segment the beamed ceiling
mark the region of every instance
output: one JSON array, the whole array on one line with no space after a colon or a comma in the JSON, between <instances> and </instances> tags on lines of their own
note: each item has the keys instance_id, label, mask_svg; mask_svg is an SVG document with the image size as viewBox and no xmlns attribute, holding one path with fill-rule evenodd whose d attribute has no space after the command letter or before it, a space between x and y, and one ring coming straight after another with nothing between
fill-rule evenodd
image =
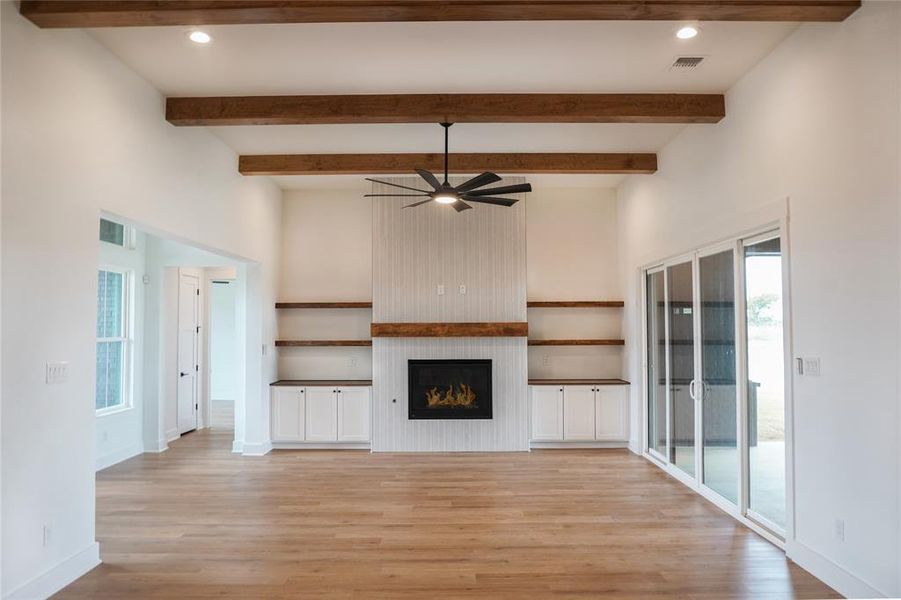
<instances>
[{"instance_id":1,"label":"beamed ceiling","mask_svg":"<svg viewBox=\"0 0 901 600\"><path fill-rule=\"evenodd\" d=\"M247 176L270 176L284 188L367 188L361 176L409 173L413 165L440 171L443 137L437 122L446 120L458 123L451 131L451 170L462 174L491 169L501 174L526 173L536 187L556 185L615 187L625 177L655 172L658 151L686 126L715 127L729 112L724 93L801 23L842 21L860 5L854 0L403 0L22 1L20 11L41 28L84 28L167 97L166 119L176 127L206 127L242 156L235 168ZM211 34L213 42L202 47L187 40L187 34L198 27ZM700 35L688 41L675 38L676 29L687 23L699 25ZM703 57L702 65L691 70L671 68L679 56Z\"/></svg>"}]
</instances>

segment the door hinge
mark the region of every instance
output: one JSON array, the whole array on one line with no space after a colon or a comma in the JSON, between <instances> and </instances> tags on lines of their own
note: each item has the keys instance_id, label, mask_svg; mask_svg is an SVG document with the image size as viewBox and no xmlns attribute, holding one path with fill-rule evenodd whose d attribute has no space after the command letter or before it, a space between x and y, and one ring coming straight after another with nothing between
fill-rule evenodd
<instances>
[{"instance_id":1,"label":"door hinge","mask_svg":"<svg viewBox=\"0 0 901 600\"><path fill-rule=\"evenodd\" d=\"M199 365L195 365L195 372L199 372Z\"/></svg>"},{"instance_id":2,"label":"door hinge","mask_svg":"<svg viewBox=\"0 0 901 600\"><path fill-rule=\"evenodd\" d=\"M200 294L200 292L199 287L196 291L196 295L199 296Z\"/></svg>"},{"instance_id":3,"label":"door hinge","mask_svg":"<svg viewBox=\"0 0 901 600\"><path fill-rule=\"evenodd\" d=\"M197 404L195 404L195 410L199 410L199 405Z\"/></svg>"},{"instance_id":4,"label":"door hinge","mask_svg":"<svg viewBox=\"0 0 901 600\"><path fill-rule=\"evenodd\" d=\"M196 326L196 333L199 333L200 331L200 326Z\"/></svg>"}]
</instances>

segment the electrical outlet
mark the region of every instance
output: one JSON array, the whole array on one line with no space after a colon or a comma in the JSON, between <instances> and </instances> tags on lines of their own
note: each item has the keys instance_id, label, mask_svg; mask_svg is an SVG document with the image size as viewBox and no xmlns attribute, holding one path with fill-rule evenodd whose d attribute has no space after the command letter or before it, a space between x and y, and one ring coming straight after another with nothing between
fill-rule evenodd
<instances>
[{"instance_id":1,"label":"electrical outlet","mask_svg":"<svg viewBox=\"0 0 901 600\"><path fill-rule=\"evenodd\" d=\"M350 362L350 366L353 368L357 366L357 358L355 357L351 357Z\"/></svg>"},{"instance_id":2,"label":"electrical outlet","mask_svg":"<svg viewBox=\"0 0 901 600\"><path fill-rule=\"evenodd\" d=\"M459 294L464 295L466 294L466 285L461 284L459 287Z\"/></svg>"},{"instance_id":3,"label":"electrical outlet","mask_svg":"<svg viewBox=\"0 0 901 600\"><path fill-rule=\"evenodd\" d=\"M445 293L445 287L442 283L437 286L437 295L442 297Z\"/></svg>"},{"instance_id":4,"label":"electrical outlet","mask_svg":"<svg viewBox=\"0 0 901 600\"><path fill-rule=\"evenodd\" d=\"M57 384L67 382L69 373L68 368L70 367L68 362L63 361L61 362L46 362L46 383L51 384Z\"/></svg>"},{"instance_id":5,"label":"electrical outlet","mask_svg":"<svg viewBox=\"0 0 901 600\"><path fill-rule=\"evenodd\" d=\"M843 519L837 518L835 520L835 538L839 541L843 542L845 539L845 523Z\"/></svg>"},{"instance_id":6,"label":"electrical outlet","mask_svg":"<svg viewBox=\"0 0 901 600\"><path fill-rule=\"evenodd\" d=\"M102 433L102 440L104 443L108 442L108 433L105 429Z\"/></svg>"},{"instance_id":7,"label":"electrical outlet","mask_svg":"<svg viewBox=\"0 0 901 600\"><path fill-rule=\"evenodd\" d=\"M44 524L42 530L42 546L47 547L51 543L52 539L52 528L50 524Z\"/></svg>"},{"instance_id":8,"label":"electrical outlet","mask_svg":"<svg viewBox=\"0 0 901 600\"><path fill-rule=\"evenodd\" d=\"M547 355L543 355L542 362L542 363L544 366L548 366L550 363L550 357Z\"/></svg>"}]
</instances>

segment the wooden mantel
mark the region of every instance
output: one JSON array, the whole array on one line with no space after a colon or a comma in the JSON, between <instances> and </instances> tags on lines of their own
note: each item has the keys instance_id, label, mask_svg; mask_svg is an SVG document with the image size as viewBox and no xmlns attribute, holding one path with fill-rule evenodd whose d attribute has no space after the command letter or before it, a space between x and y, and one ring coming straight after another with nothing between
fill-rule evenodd
<instances>
[{"instance_id":1,"label":"wooden mantel","mask_svg":"<svg viewBox=\"0 0 901 600\"><path fill-rule=\"evenodd\" d=\"M528 337L528 322L457 322L455 323L371 323L371 334L373 338L378 337Z\"/></svg>"}]
</instances>

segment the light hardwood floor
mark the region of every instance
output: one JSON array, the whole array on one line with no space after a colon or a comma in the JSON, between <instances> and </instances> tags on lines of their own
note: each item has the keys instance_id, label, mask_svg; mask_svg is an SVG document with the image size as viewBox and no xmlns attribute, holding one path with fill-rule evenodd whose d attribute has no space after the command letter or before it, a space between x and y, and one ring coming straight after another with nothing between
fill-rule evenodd
<instances>
[{"instance_id":1,"label":"light hardwood floor","mask_svg":"<svg viewBox=\"0 0 901 600\"><path fill-rule=\"evenodd\" d=\"M528 453L460 454L373 454L357 451L276 451L263 458L246 458L230 454L230 434L197 432L176 441L166 453L137 457L97 474L97 531L104 563L57 595L61 598L485 598L598 597L621 598L833 598L836 593L786 559L781 552L642 459L624 450L547 450Z\"/></svg>"}]
</instances>

